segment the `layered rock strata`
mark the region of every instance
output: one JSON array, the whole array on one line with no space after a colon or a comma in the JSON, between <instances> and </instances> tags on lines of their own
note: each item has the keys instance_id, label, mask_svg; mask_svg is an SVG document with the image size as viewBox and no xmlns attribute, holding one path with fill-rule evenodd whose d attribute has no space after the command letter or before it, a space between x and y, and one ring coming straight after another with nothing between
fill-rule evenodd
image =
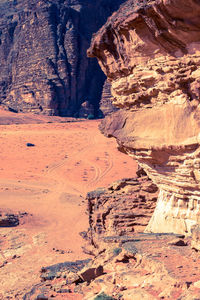
<instances>
[{"instance_id":1,"label":"layered rock strata","mask_svg":"<svg viewBox=\"0 0 200 300\"><path fill-rule=\"evenodd\" d=\"M96 60L89 60L86 56L86 50L89 46L91 38L93 32L97 31L111 13L119 7L123 0L109 0L93 1L87 0L83 1L79 0L44 0L40 1L34 0L24 0L10 1L0 0L0 103L14 111L18 111L39 113L49 115L59 115L72 116L79 108L82 102L89 101L98 111L98 103L100 99L105 76L98 66Z\"/></svg>"},{"instance_id":2,"label":"layered rock strata","mask_svg":"<svg viewBox=\"0 0 200 300\"><path fill-rule=\"evenodd\" d=\"M113 112L118 110L112 103L113 97L111 91L111 84L110 84L107 79L104 83L103 87L102 94L99 107L101 112L102 112L102 115L105 116Z\"/></svg>"},{"instance_id":3,"label":"layered rock strata","mask_svg":"<svg viewBox=\"0 0 200 300\"><path fill-rule=\"evenodd\" d=\"M123 179L113 183L106 189L99 189L88 193L86 199L88 202L88 207L89 223L90 227L88 231L88 237L91 244L97 248L101 248L103 243L112 236L127 236L139 232L143 232L149 221L152 215L156 205L157 198L158 192L157 194L158 189L147 176L142 176L129 179Z\"/></svg>"},{"instance_id":4,"label":"layered rock strata","mask_svg":"<svg viewBox=\"0 0 200 300\"><path fill-rule=\"evenodd\" d=\"M97 57L102 68L112 85L113 103L121 110L108 117L101 125L101 130L108 136L114 136L118 141L120 149L136 159L149 176L158 187L160 191L156 208L153 216L146 230L154 232L165 232L190 233L192 226L200 222L200 142L199 138L200 126L199 118L200 114L200 33L200 2L193 0L164 0L146 1L142 4L138 1L129 0L113 15L94 37L88 55Z\"/></svg>"}]
</instances>

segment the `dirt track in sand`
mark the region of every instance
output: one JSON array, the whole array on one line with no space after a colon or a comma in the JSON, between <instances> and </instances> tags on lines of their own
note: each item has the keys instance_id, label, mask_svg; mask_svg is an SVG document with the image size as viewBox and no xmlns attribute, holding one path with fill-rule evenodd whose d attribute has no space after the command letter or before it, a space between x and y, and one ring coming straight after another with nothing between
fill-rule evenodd
<instances>
[{"instance_id":1,"label":"dirt track in sand","mask_svg":"<svg viewBox=\"0 0 200 300\"><path fill-rule=\"evenodd\" d=\"M83 121L70 123L46 123L48 118L39 118L35 122L41 124L12 124L11 120L13 115L6 112L3 116L4 122L9 115L11 125L0 125L0 207L3 211L18 212L26 212L30 215L24 217L20 226L13 228L0 228L0 291L2 299L9 295L17 295L14 299L21 299L23 293L34 283L38 281L40 267L68 260L84 259L86 257L81 248L84 242L78 233L88 228L88 223L84 198L87 192L107 185L113 181L121 178L134 176L137 164L127 156L117 151L116 142L112 139L105 138L98 130L99 121ZM21 117L22 123L28 123L28 116L18 115L19 123ZM33 143L35 147L27 147L26 143ZM55 118L56 122L60 122L60 118Z\"/></svg>"}]
</instances>

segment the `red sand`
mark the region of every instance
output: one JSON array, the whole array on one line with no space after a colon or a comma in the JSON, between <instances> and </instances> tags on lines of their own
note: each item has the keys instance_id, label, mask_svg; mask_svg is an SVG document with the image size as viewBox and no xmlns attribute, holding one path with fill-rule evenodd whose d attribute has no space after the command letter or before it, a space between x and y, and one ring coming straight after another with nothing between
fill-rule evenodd
<instances>
[{"instance_id":1,"label":"red sand","mask_svg":"<svg viewBox=\"0 0 200 300\"><path fill-rule=\"evenodd\" d=\"M13 228L0 228L0 279L0 290L2 294L2 299L9 295L16 295L14 299L22 299L22 291L38 281L39 271L41 267L69 260L83 259L87 256L80 249L84 242L78 233L87 229L88 225L88 218L86 214L86 203L84 199L87 192L106 185L121 178L134 176L137 165L132 159L118 151L115 140L106 138L98 131L99 121L83 121L70 123L57 123L65 120L58 117L45 117L14 114L0 110L0 123L13 125L0 125L0 155L1 159L0 170L0 204L1 210L9 210L13 212L26 212L33 215L25 218L20 226ZM22 124L16 125L12 124L17 117L19 123L40 123L42 124ZM35 147L27 147L26 143L34 143ZM50 120L55 123L44 123ZM5 261L8 263L1 267Z\"/></svg>"}]
</instances>

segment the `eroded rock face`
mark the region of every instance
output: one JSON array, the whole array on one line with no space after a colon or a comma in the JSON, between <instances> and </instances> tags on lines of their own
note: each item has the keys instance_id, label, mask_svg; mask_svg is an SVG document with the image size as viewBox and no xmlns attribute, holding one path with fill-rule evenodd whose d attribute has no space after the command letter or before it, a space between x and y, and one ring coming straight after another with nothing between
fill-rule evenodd
<instances>
[{"instance_id":1,"label":"eroded rock face","mask_svg":"<svg viewBox=\"0 0 200 300\"><path fill-rule=\"evenodd\" d=\"M112 236L128 236L138 232L143 232L151 217L155 208L158 192L157 194L158 189L147 176L140 176L140 175L130 179L127 178L113 183L106 189L99 189L88 193L86 199L88 202L88 207L89 223L90 227L88 231L88 237L91 244L97 248L102 248L102 245L110 239L112 240Z\"/></svg>"},{"instance_id":2,"label":"eroded rock face","mask_svg":"<svg viewBox=\"0 0 200 300\"><path fill-rule=\"evenodd\" d=\"M160 190L156 210L146 230L154 232L165 232L190 233L191 227L200 222L200 149L199 140L200 124L199 120L200 112L199 99L200 93L200 23L199 19L200 3L193 0L166 0L146 1L142 4L138 1L129 0L115 13L95 36L88 52L89 56L96 56L103 70L112 83L113 103L122 109L109 117L101 124L101 130L108 136L113 136L117 139L120 149L136 159Z\"/></svg>"},{"instance_id":3,"label":"eroded rock face","mask_svg":"<svg viewBox=\"0 0 200 300\"><path fill-rule=\"evenodd\" d=\"M15 111L31 112L52 115L60 115L71 116L78 111L81 103L88 101L93 104L96 110L100 99L105 76L98 66L96 60L89 60L86 56L86 50L89 46L92 33L96 31L105 22L107 18L125 0L103 0L99 1L83 0L53 0L49 1L25 0L10 1L0 0L0 103Z\"/></svg>"},{"instance_id":4,"label":"eroded rock face","mask_svg":"<svg viewBox=\"0 0 200 300\"><path fill-rule=\"evenodd\" d=\"M103 116L105 116L113 112L118 110L112 103L113 97L111 91L111 84L110 84L107 79L104 83L103 87L102 94L100 102L100 111L101 111Z\"/></svg>"}]
</instances>

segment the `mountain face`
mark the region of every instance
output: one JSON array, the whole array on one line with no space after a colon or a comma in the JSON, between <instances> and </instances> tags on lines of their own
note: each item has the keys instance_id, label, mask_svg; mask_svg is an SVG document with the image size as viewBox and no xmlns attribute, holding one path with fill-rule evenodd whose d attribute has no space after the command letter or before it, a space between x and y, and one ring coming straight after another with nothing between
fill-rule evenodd
<instances>
[{"instance_id":1,"label":"mountain face","mask_svg":"<svg viewBox=\"0 0 200 300\"><path fill-rule=\"evenodd\" d=\"M189 234L192 230L193 226L200 223L200 141L199 137L200 127L199 117L200 113L200 25L199 17L200 11L200 1L190 0L157 0L144 2L129 0L112 16L93 38L88 54L97 57L101 66L112 85L113 102L120 110L107 117L100 127L106 136L114 136L117 140L122 151L137 159L139 164L158 187L160 191L156 208L151 220L148 225L146 230L152 232L171 232Z\"/></svg>"},{"instance_id":2,"label":"mountain face","mask_svg":"<svg viewBox=\"0 0 200 300\"><path fill-rule=\"evenodd\" d=\"M0 0L0 103L14 111L18 111L40 113L50 115L61 115L70 116L76 113L82 102L89 101L97 111L105 78L95 59L91 60L86 57L86 50L89 46L91 38L93 32L96 32L107 19L119 6L124 0L40 0L18 0L8 1Z\"/></svg>"}]
</instances>

